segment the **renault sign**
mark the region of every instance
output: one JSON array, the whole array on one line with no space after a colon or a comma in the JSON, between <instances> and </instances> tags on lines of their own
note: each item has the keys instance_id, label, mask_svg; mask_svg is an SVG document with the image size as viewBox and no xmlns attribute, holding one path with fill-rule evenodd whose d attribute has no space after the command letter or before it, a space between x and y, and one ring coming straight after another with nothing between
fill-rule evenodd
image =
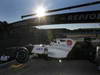
<instances>
[{"instance_id":1,"label":"renault sign","mask_svg":"<svg viewBox=\"0 0 100 75\"><path fill-rule=\"evenodd\" d=\"M63 14L51 15L43 17L38 19L38 18L35 19L35 23L40 25L51 24L59 24L72 23L100 23L100 11L84 11L86 12L81 12L67 13Z\"/></svg>"}]
</instances>

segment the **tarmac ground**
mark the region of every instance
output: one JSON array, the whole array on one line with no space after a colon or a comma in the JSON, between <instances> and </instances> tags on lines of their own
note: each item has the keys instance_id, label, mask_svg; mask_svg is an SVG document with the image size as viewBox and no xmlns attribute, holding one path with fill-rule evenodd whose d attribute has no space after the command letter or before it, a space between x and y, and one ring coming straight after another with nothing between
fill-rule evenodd
<instances>
[{"instance_id":1,"label":"tarmac ground","mask_svg":"<svg viewBox=\"0 0 100 75\"><path fill-rule=\"evenodd\" d=\"M100 75L100 71L98 71L96 65L92 63L88 62L90 61L84 60L62 60L62 63L60 60L60 62L57 60L49 60L49 61L42 59L32 59L27 62L28 63L23 64L19 64L15 61L12 61L8 63L1 65L0 66L0 75Z\"/></svg>"}]
</instances>

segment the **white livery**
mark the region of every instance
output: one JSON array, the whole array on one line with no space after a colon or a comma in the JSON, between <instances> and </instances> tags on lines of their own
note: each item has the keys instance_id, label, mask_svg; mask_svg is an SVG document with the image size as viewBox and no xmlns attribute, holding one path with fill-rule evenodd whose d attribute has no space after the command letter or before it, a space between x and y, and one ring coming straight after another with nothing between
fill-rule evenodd
<instances>
[{"instance_id":1,"label":"white livery","mask_svg":"<svg viewBox=\"0 0 100 75\"><path fill-rule=\"evenodd\" d=\"M71 39L56 39L55 41L51 42L49 46L47 46L48 52L48 57L57 58L63 58L67 57L68 53L70 52L74 45L76 41Z\"/></svg>"},{"instance_id":2,"label":"white livery","mask_svg":"<svg viewBox=\"0 0 100 75\"><path fill-rule=\"evenodd\" d=\"M48 57L55 58L66 58L68 54L72 49L77 41L81 41L83 40L78 38L78 39L65 38L61 39L63 38L58 38L60 39L56 39L51 42L50 45L45 45L39 44L41 45L34 45L34 47L32 51L32 53L39 54L44 54L45 53L45 49L47 49L48 50L47 55L48 53Z\"/></svg>"}]
</instances>

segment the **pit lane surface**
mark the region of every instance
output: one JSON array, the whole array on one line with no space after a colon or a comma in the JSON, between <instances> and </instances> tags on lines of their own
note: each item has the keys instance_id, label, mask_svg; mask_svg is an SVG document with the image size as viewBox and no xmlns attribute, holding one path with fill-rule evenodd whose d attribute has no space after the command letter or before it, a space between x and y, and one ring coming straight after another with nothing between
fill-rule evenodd
<instances>
[{"instance_id":1,"label":"pit lane surface","mask_svg":"<svg viewBox=\"0 0 100 75\"><path fill-rule=\"evenodd\" d=\"M33 59L31 60L25 64L19 64L14 61L11 62L4 65L1 65L0 68L0 75L100 75L100 71L97 70L96 65L93 64L86 60L63 60L62 63L60 63L56 60L47 61L43 59Z\"/></svg>"}]
</instances>

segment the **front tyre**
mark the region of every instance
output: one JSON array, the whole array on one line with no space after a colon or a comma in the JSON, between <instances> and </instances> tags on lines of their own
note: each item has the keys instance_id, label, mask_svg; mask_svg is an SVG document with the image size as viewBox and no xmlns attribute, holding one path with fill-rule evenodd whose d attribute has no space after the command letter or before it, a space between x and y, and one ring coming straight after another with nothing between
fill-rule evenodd
<instances>
[{"instance_id":1,"label":"front tyre","mask_svg":"<svg viewBox=\"0 0 100 75\"><path fill-rule=\"evenodd\" d=\"M19 49L18 51L17 49L16 57L16 61L19 63L26 63L29 59L29 51L26 49Z\"/></svg>"}]
</instances>

